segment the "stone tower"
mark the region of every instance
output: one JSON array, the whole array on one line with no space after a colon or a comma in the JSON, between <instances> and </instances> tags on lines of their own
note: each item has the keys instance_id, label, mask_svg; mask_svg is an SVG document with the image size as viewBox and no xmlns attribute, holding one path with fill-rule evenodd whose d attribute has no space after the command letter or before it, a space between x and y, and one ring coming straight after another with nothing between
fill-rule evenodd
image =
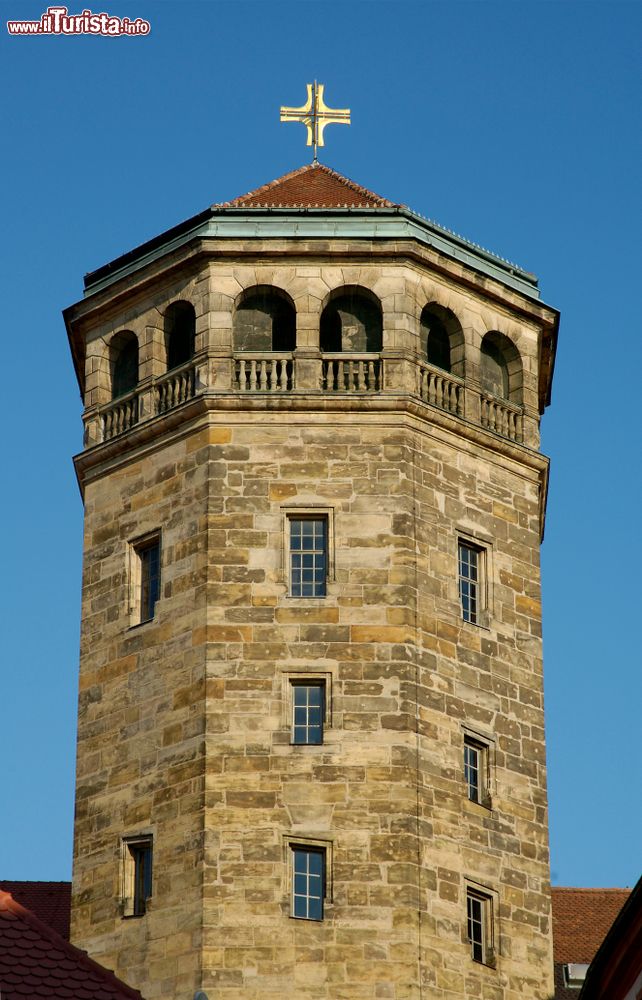
<instances>
[{"instance_id":1,"label":"stone tower","mask_svg":"<svg viewBox=\"0 0 642 1000\"><path fill-rule=\"evenodd\" d=\"M189 1000L202 988L211 999L398 1000L544 1000L552 994L539 565L548 462L539 452L539 418L550 397L558 314L540 300L536 277L316 163L199 215L87 276L84 298L65 312L74 361L84 400L85 448L75 461L85 503L85 527L72 940L151 1000Z\"/></svg>"}]
</instances>

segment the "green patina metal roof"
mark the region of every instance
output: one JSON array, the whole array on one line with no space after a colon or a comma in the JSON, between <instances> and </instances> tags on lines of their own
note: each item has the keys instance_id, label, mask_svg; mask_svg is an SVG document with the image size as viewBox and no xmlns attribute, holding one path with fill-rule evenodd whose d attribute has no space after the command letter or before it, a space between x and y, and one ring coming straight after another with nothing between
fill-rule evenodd
<instances>
[{"instance_id":1,"label":"green patina metal roof","mask_svg":"<svg viewBox=\"0 0 642 1000\"><path fill-rule=\"evenodd\" d=\"M227 204L215 205L87 275L85 279L85 296L89 296L194 240L203 239L287 239L414 240L531 298L540 299L536 276L401 205L395 205L320 164L302 167Z\"/></svg>"}]
</instances>

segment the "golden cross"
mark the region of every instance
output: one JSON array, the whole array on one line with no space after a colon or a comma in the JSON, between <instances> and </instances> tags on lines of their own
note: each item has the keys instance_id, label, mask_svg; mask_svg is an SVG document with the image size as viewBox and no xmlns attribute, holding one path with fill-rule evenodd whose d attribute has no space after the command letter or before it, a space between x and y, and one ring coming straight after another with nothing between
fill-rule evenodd
<instances>
[{"instance_id":1,"label":"golden cross","mask_svg":"<svg viewBox=\"0 0 642 1000\"><path fill-rule=\"evenodd\" d=\"M313 162L317 162L317 146L324 146L323 131L328 124L337 123L350 125L350 109L333 109L326 106L323 99L324 84L307 84L307 101L302 107L289 107L281 106L280 111L280 122L290 121L301 122L307 127L307 146L313 146L314 153Z\"/></svg>"}]
</instances>

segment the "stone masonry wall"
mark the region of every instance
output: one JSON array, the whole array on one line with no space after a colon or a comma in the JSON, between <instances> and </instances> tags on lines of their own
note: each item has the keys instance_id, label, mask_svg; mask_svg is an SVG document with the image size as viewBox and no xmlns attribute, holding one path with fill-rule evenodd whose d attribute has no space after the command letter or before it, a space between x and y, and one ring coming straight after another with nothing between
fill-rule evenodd
<instances>
[{"instance_id":1,"label":"stone masonry wall","mask_svg":"<svg viewBox=\"0 0 642 1000\"><path fill-rule=\"evenodd\" d=\"M530 452L518 463L492 435L456 434L405 412L384 414L358 404L342 413L281 413L273 407L209 414L157 441L155 448L95 471L87 486L73 940L151 999L177 1000L202 987L215 1000L265 1000L294 994L307 1000L464 1000L543 1000L552 995L538 562L541 458ZM331 525L331 570L327 597L311 601L287 596L287 516L297 511L325 513ZM162 530L162 594L154 622L129 628L127 542L155 528ZM328 899L322 923L290 917L289 856L292 842L326 846L329 863ZM119 837L140 832L154 832L154 890L149 912L139 919L122 919L119 910ZM323 746L291 746L288 721L290 678L324 677L329 695L330 720ZM472 539L487 551L488 605L483 627L462 622L457 589L457 538ZM472 962L466 935L466 884L481 886L492 900L495 967ZM487 741L492 809L468 800L463 776L464 725Z\"/></svg>"},{"instance_id":2,"label":"stone masonry wall","mask_svg":"<svg viewBox=\"0 0 642 1000\"><path fill-rule=\"evenodd\" d=\"M205 618L208 462L186 439L166 446L152 457L130 460L85 485L85 530L72 927L72 940L87 948L94 957L133 984L145 983L146 998L173 996L178 978L187 990L200 979L201 903L205 769L204 734L205 648L194 644L193 631ZM130 542L156 529L162 532L161 598L152 621L132 627L130 615ZM122 918L121 837L152 834L154 839L153 897L143 918Z\"/></svg>"}]
</instances>

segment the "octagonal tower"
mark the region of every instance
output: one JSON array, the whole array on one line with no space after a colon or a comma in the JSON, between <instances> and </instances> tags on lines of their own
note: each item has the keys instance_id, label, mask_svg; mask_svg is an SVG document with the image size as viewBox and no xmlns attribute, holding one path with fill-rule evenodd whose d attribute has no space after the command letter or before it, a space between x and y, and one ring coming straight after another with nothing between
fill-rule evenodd
<instances>
[{"instance_id":1,"label":"octagonal tower","mask_svg":"<svg viewBox=\"0 0 642 1000\"><path fill-rule=\"evenodd\" d=\"M534 276L315 163L227 204L213 207L86 277L84 298L64 314L84 403L85 448L75 461L85 503L85 528L72 940L151 1000L190 1000L198 988L221 1000L267 1000L292 994L308 1000L546 999L552 992L539 560L549 462L539 452L539 419L550 397L558 314L541 301Z\"/></svg>"}]
</instances>

